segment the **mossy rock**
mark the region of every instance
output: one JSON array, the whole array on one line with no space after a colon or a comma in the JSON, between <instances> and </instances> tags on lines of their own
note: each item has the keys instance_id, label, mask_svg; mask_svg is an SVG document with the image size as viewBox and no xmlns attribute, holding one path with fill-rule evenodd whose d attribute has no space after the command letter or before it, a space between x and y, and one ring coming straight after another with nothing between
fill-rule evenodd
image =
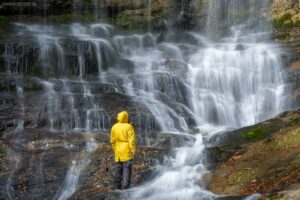
<instances>
[{"instance_id":1,"label":"mossy rock","mask_svg":"<svg viewBox=\"0 0 300 200\"><path fill-rule=\"evenodd\" d=\"M231 184L243 184L248 182L252 180L256 177L258 176L258 170L256 169L245 169L243 170L237 171L237 172L228 176L228 182Z\"/></svg>"},{"instance_id":2,"label":"mossy rock","mask_svg":"<svg viewBox=\"0 0 300 200\"><path fill-rule=\"evenodd\" d=\"M297 183L300 179L300 111L296 110L283 113L275 118L255 125L231 132L229 137L226 138L225 145L211 148L212 156L215 160L216 164L212 173L212 180L208 187L212 191L219 194L234 195L249 195L255 193L260 193L264 194L282 190L292 184Z\"/></svg>"},{"instance_id":3,"label":"mossy rock","mask_svg":"<svg viewBox=\"0 0 300 200\"><path fill-rule=\"evenodd\" d=\"M293 17L291 13L285 13L284 15L276 19L274 19L273 23L275 28L277 29L281 29L295 27L300 27L300 21L296 21L292 20Z\"/></svg>"},{"instance_id":4,"label":"mossy rock","mask_svg":"<svg viewBox=\"0 0 300 200\"><path fill-rule=\"evenodd\" d=\"M139 9L137 10L125 10L124 12L120 13L116 19L116 24L124 28L128 28L131 29L137 27L141 27L143 28L145 26L144 23L147 22L147 18L144 16L145 10L143 9Z\"/></svg>"},{"instance_id":5,"label":"mossy rock","mask_svg":"<svg viewBox=\"0 0 300 200\"><path fill-rule=\"evenodd\" d=\"M293 110L295 111L285 112L272 119L259 123L255 125L228 132L221 135L216 135L210 139L211 146L220 147L227 147L233 149L238 149L239 146L260 140L264 140L268 139L272 137L274 133L278 132L280 129L292 126L296 126L300 125L300 110Z\"/></svg>"},{"instance_id":6,"label":"mossy rock","mask_svg":"<svg viewBox=\"0 0 300 200\"><path fill-rule=\"evenodd\" d=\"M39 91L43 89L43 87L39 84L36 83L29 80L27 81L25 81L24 84L24 90L27 91Z\"/></svg>"},{"instance_id":7,"label":"mossy rock","mask_svg":"<svg viewBox=\"0 0 300 200\"><path fill-rule=\"evenodd\" d=\"M86 14L82 15L78 14L64 14L60 15L52 15L46 18L48 22L57 23L67 23L78 22L87 23L96 21L94 16L91 14Z\"/></svg>"},{"instance_id":8,"label":"mossy rock","mask_svg":"<svg viewBox=\"0 0 300 200\"><path fill-rule=\"evenodd\" d=\"M263 139L267 137L272 133L280 128L280 123L276 123L278 121L273 122L264 124L260 127L256 127L247 131L244 134L243 132L243 137L248 140L252 140Z\"/></svg>"},{"instance_id":9,"label":"mossy rock","mask_svg":"<svg viewBox=\"0 0 300 200\"><path fill-rule=\"evenodd\" d=\"M36 76L40 76L42 73L42 69L41 71L42 67L40 65L36 64L35 63L32 67L32 73L31 71L32 75Z\"/></svg>"},{"instance_id":10,"label":"mossy rock","mask_svg":"<svg viewBox=\"0 0 300 200\"><path fill-rule=\"evenodd\" d=\"M1 172L6 172L4 171L8 170L8 164L6 159L7 149L6 144L5 146L1 140L0 141L0 174L1 176Z\"/></svg>"},{"instance_id":11,"label":"mossy rock","mask_svg":"<svg viewBox=\"0 0 300 200\"><path fill-rule=\"evenodd\" d=\"M10 20L9 18L4 16L0 16L0 34L3 38L4 37L10 33L11 26L10 24ZM1 49L0 52L1 54Z\"/></svg>"}]
</instances>

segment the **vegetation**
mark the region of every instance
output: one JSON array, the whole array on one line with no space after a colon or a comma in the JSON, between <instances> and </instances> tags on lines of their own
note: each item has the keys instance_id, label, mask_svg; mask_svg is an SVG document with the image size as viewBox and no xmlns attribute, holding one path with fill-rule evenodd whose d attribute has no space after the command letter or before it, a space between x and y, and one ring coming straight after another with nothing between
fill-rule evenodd
<instances>
[{"instance_id":1,"label":"vegetation","mask_svg":"<svg viewBox=\"0 0 300 200\"><path fill-rule=\"evenodd\" d=\"M10 22L7 18L7 17L0 16L0 33L2 37L9 33L10 26ZM1 52L3 50L0 50L0 54Z\"/></svg>"},{"instance_id":2,"label":"vegetation","mask_svg":"<svg viewBox=\"0 0 300 200\"><path fill-rule=\"evenodd\" d=\"M31 81L28 80L24 82L24 90L27 91L38 91L43 89L41 85L39 84L37 84Z\"/></svg>"},{"instance_id":3,"label":"vegetation","mask_svg":"<svg viewBox=\"0 0 300 200\"><path fill-rule=\"evenodd\" d=\"M41 67L37 64L33 64L32 69L32 75L35 76L40 76L42 71L41 72Z\"/></svg>"},{"instance_id":4,"label":"vegetation","mask_svg":"<svg viewBox=\"0 0 300 200\"><path fill-rule=\"evenodd\" d=\"M84 22L86 23L95 21L95 17L93 15L89 14L82 15L78 14L64 14L60 15L52 15L46 18L48 19L45 19L49 22L56 23L70 23L75 21L76 22Z\"/></svg>"},{"instance_id":5,"label":"vegetation","mask_svg":"<svg viewBox=\"0 0 300 200\"><path fill-rule=\"evenodd\" d=\"M292 18L292 14L290 13L285 13L284 15L279 18L274 20L274 27L278 29L283 28L296 27L300 27L300 21L293 21Z\"/></svg>"}]
</instances>

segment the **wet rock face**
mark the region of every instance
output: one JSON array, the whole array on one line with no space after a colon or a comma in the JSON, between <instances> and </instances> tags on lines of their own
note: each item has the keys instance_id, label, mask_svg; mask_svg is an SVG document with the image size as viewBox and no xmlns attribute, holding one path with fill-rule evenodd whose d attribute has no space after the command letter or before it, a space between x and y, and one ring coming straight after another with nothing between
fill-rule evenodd
<instances>
[{"instance_id":1,"label":"wet rock face","mask_svg":"<svg viewBox=\"0 0 300 200\"><path fill-rule=\"evenodd\" d=\"M89 160L88 164L81 173L78 184L78 190L71 199L77 199L118 198L120 194L112 192L112 179L114 166L112 150L109 143L109 131L119 111L128 110L130 114L130 120L136 129L138 141L139 151L135 159L133 179L133 185L140 184L155 173L155 166L163 160L163 156L167 155L171 149L194 142L194 138L189 135L180 135L168 133L159 133L159 129L154 118L145 106L139 103L135 98L121 93L123 89L113 84L90 81L88 86L79 81L53 79L50 85L38 79L13 75L5 75L0 78L1 111L0 170L0 198L6 199L10 196L14 199L53 199L64 185L66 177L74 160ZM101 102L99 109L103 114L102 118L97 115L97 109L90 113L91 123L87 123L85 119L79 119L82 129L77 130L74 115L69 111L76 108L79 115L85 117L86 109L96 102ZM94 138L99 144L94 153L88 154L85 151L89 138ZM55 114L49 113L49 103L57 101L59 102ZM86 130L86 124L100 129ZM47 86L52 88L49 93ZM49 96L54 95L49 100Z\"/></svg>"},{"instance_id":2,"label":"wet rock face","mask_svg":"<svg viewBox=\"0 0 300 200\"><path fill-rule=\"evenodd\" d=\"M92 199L101 196L106 196L102 193L104 193L113 191L113 179L114 170L113 153L110 146L106 144L100 144L93 156L92 162L87 168L87 170L82 174L83 182L87 181L70 199ZM134 159L132 179L132 186L138 185L145 181L152 176L154 172L153 170L157 163L162 161L163 155L167 153L168 150L159 149L151 148L144 148L142 147L137 155Z\"/></svg>"},{"instance_id":3,"label":"wet rock face","mask_svg":"<svg viewBox=\"0 0 300 200\"><path fill-rule=\"evenodd\" d=\"M46 41L50 38L41 38L31 35L15 36L11 36L0 40L0 42L3 47L3 52L1 52L0 61L1 65L0 72L5 72L16 73L41 77L66 76L79 76L80 74L79 66L82 65L86 66L82 75L85 76L93 74L99 74L99 69L97 61L97 54L99 53L103 60L101 64L101 69L106 69L110 66L114 66L117 61L115 57L116 52L111 48L103 45L103 50L101 52L97 52L97 47L92 41L84 41L74 38L70 38L57 31L57 43L53 41L44 43ZM85 59L80 64L79 56Z\"/></svg>"},{"instance_id":4,"label":"wet rock face","mask_svg":"<svg viewBox=\"0 0 300 200\"><path fill-rule=\"evenodd\" d=\"M1 105L0 109L1 115L1 120L0 127L1 133L16 129L21 120L25 128L44 128L49 129L70 131L77 128L84 129L88 127L93 131L94 129L101 130L105 130L109 131L111 127L116 121L116 117L119 111L127 110L130 114L130 120L133 124L137 132L140 132L140 137L142 138L147 136L145 131L159 131L160 129L154 117L148 109L132 97L116 92L118 88L110 84L96 82L89 84L89 88L93 96L85 96L83 84L75 81L69 83L70 87L66 91L62 82L58 81L55 85L54 89L51 94L47 92L43 83L34 79L15 76L2 76L1 83ZM93 103L98 103L102 106L92 111L86 117L86 110L93 106ZM56 109L53 110L53 100L54 96L56 100L55 103ZM18 89L22 88L22 97L18 93ZM90 119L90 123L87 124L86 118ZM73 95L69 96L70 92Z\"/></svg>"},{"instance_id":5,"label":"wet rock face","mask_svg":"<svg viewBox=\"0 0 300 200\"><path fill-rule=\"evenodd\" d=\"M88 157L91 161L81 174L77 193L75 193L71 199L91 199L103 193L112 191L113 182L114 158L107 134L92 134L89 136L87 134L71 133L66 134L58 133L53 133L40 129L26 129L21 132L12 132L6 135L0 142L0 187L1 189L0 198L7 199L9 195L14 199L53 199L56 194L62 186L72 161ZM167 154L169 146L165 145L165 149L154 148L139 146L139 150L134 161L133 174L133 186L147 180L157 163L162 162L163 156ZM93 137L100 143L90 157L81 151L86 147L86 143L89 137Z\"/></svg>"},{"instance_id":6,"label":"wet rock face","mask_svg":"<svg viewBox=\"0 0 300 200\"><path fill-rule=\"evenodd\" d=\"M290 100L290 104L289 106L295 109L300 106L299 87L300 89L300 69L299 65L300 57L300 39L299 41L300 33L300 27L293 25L286 27L279 27L274 30L274 40L281 45L284 52L282 55L282 60L285 66L285 75L284 79L288 86L287 90L289 93L288 95Z\"/></svg>"},{"instance_id":7,"label":"wet rock face","mask_svg":"<svg viewBox=\"0 0 300 200\"><path fill-rule=\"evenodd\" d=\"M290 65L288 69L287 68L286 79L289 84L289 90L291 91L290 98L291 101L290 102L291 107L296 108L298 108L300 105L300 74L299 61L297 60L290 64Z\"/></svg>"},{"instance_id":8,"label":"wet rock face","mask_svg":"<svg viewBox=\"0 0 300 200\"><path fill-rule=\"evenodd\" d=\"M241 129L224 135L219 143L219 146L210 149L211 156L215 158L216 165L210 175L211 181L208 186L209 189L219 194L238 195L247 195L255 193L259 193L266 194L282 190L295 183L299 182L299 174L300 164L299 160L300 146L300 112L298 110L281 114L277 118L252 126Z\"/></svg>"},{"instance_id":9,"label":"wet rock face","mask_svg":"<svg viewBox=\"0 0 300 200\"><path fill-rule=\"evenodd\" d=\"M36 16L47 17L48 21L56 22L60 22L85 21L95 21L101 19L108 19L123 27L129 28L134 27L147 28L147 24L154 22L172 13L173 2L168 0L133 0L129 1L119 0L112 0L80 1L65 0L67 1L57 0L51 0L47 1L36 1L29 3L25 6L20 3L11 4L15 2L3 4L0 10L2 14L8 16L17 14Z\"/></svg>"},{"instance_id":10,"label":"wet rock face","mask_svg":"<svg viewBox=\"0 0 300 200\"><path fill-rule=\"evenodd\" d=\"M1 190L0 197L4 199L9 199L10 196L13 199L50 199L54 197L56 191L64 181L64 177L68 169L68 165L70 152L60 147L55 150L53 148L49 151L39 151L35 149L28 143L28 147L20 146L15 146L12 143L6 144L1 143L2 150L1 155L1 168L7 169L3 171L0 176L1 184L0 186ZM40 133L47 134L44 132L40 132Z\"/></svg>"},{"instance_id":11,"label":"wet rock face","mask_svg":"<svg viewBox=\"0 0 300 200\"><path fill-rule=\"evenodd\" d=\"M38 0L27 4L27 6L22 6L22 2L20 3L13 1L3 5L0 9L4 16L13 16L17 13L26 16L24 19L30 21L30 16L34 16L38 20L43 21L42 18L46 18L48 22L60 23L81 22L90 22L100 20L107 20L123 28L130 29L148 30L149 28L157 30L166 30L167 27L162 26L163 20L171 18L176 20L171 20L174 27L182 29L189 29L195 27L201 27L205 26L207 0L177 0L173 1L169 0L133 0L129 1L119 0L107 0L85 1L79 0L75 1L67 0L50 0L46 1Z\"/></svg>"}]
</instances>

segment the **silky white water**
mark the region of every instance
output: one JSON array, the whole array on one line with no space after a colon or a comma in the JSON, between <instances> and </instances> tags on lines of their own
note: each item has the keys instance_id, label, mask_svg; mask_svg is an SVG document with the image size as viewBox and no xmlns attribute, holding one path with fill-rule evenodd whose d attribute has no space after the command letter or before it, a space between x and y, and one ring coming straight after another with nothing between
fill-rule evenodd
<instances>
[{"instance_id":1,"label":"silky white water","mask_svg":"<svg viewBox=\"0 0 300 200\"><path fill-rule=\"evenodd\" d=\"M72 164L66 175L65 180L63 185L56 195L54 199L57 200L63 200L67 199L72 196L72 195L78 188L78 181L79 183L81 173L90 162L91 161L89 158L90 154L96 149L97 142L92 138L88 141L87 142L85 151L86 155L86 158L78 160L72 160Z\"/></svg>"},{"instance_id":2,"label":"silky white water","mask_svg":"<svg viewBox=\"0 0 300 200\"><path fill-rule=\"evenodd\" d=\"M242 3L234 0L222 1L212 0L209 4L209 9L207 31L208 36L214 40L207 43L205 48L200 48L188 57L189 68L187 84L191 92L191 110L196 114L199 133L195 136L196 140L195 145L177 148L173 156L166 158L162 166L157 167L158 176L144 185L134 188L129 195L124 195L124 199L149 200L181 200L214 199L218 196L206 190L202 177L207 171L205 165L207 161L204 152L206 146L204 139L224 130L231 129L253 124L273 116L282 110L284 102L284 87L281 69L281 62L278 52L278 47L272 43L260 42L262 36L266 38L267 33L259 34L253 32L257 31L261 32L269 29L262 30L258 21L253 14L241 24L238 17L231 17L225 10L224 19L211 19L218 16L225 7L238 11ZM261 9L261 3L254 0L247 1L245 6L249 11L254 13L255 9ZM226 28L230 28L230 34L218 34L221 22L228 23ZM254 28L250 29L246 26L258 23ZM255 199L260 195L254 195L246 199Z\"/></svg>"}]
</instances>

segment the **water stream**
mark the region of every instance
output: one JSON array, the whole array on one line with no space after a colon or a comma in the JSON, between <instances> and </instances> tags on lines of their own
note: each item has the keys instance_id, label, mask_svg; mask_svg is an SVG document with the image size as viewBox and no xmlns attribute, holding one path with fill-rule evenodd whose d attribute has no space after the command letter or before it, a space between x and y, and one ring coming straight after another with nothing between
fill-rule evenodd
<instances>
[{"instance_id":1,"label":"water stream","mask_svg":"<svg viewBox=\"0 0 300 200\"><path fill-rule=\"evenodd\" d=\"M284 84L281 69L281 60L277 53L278 48L268 40L269 23L262 27L263 23L256 12L266 6L266 2L252 0L243 2L235 0L220 1L212 0L209 3L209 9L206 33L211 40L207 42L205 48L200 48L195 52L188 56L189 70L188 81L191 94L191 110L196 114L199 133L195 136L196 140L193 146L187 146L177 149L173 155L165 159L164 163L157 168L158 176L151 181L134 189L128 194L124 195L123 199L150 200L192 200L203 200L214 199L218 196L205 189L205 182L202 182L202 176L207 173L206 165L208 160L205 155L206 139L225 130L251 125L275 115L282 110L284 103ZM239 17L239 12L248 12L248 17ZM244 199L255 199L260 195L253 195ZM218 32L221 28L228 29L228 33Z\"/></svg>"}]
</instances>

